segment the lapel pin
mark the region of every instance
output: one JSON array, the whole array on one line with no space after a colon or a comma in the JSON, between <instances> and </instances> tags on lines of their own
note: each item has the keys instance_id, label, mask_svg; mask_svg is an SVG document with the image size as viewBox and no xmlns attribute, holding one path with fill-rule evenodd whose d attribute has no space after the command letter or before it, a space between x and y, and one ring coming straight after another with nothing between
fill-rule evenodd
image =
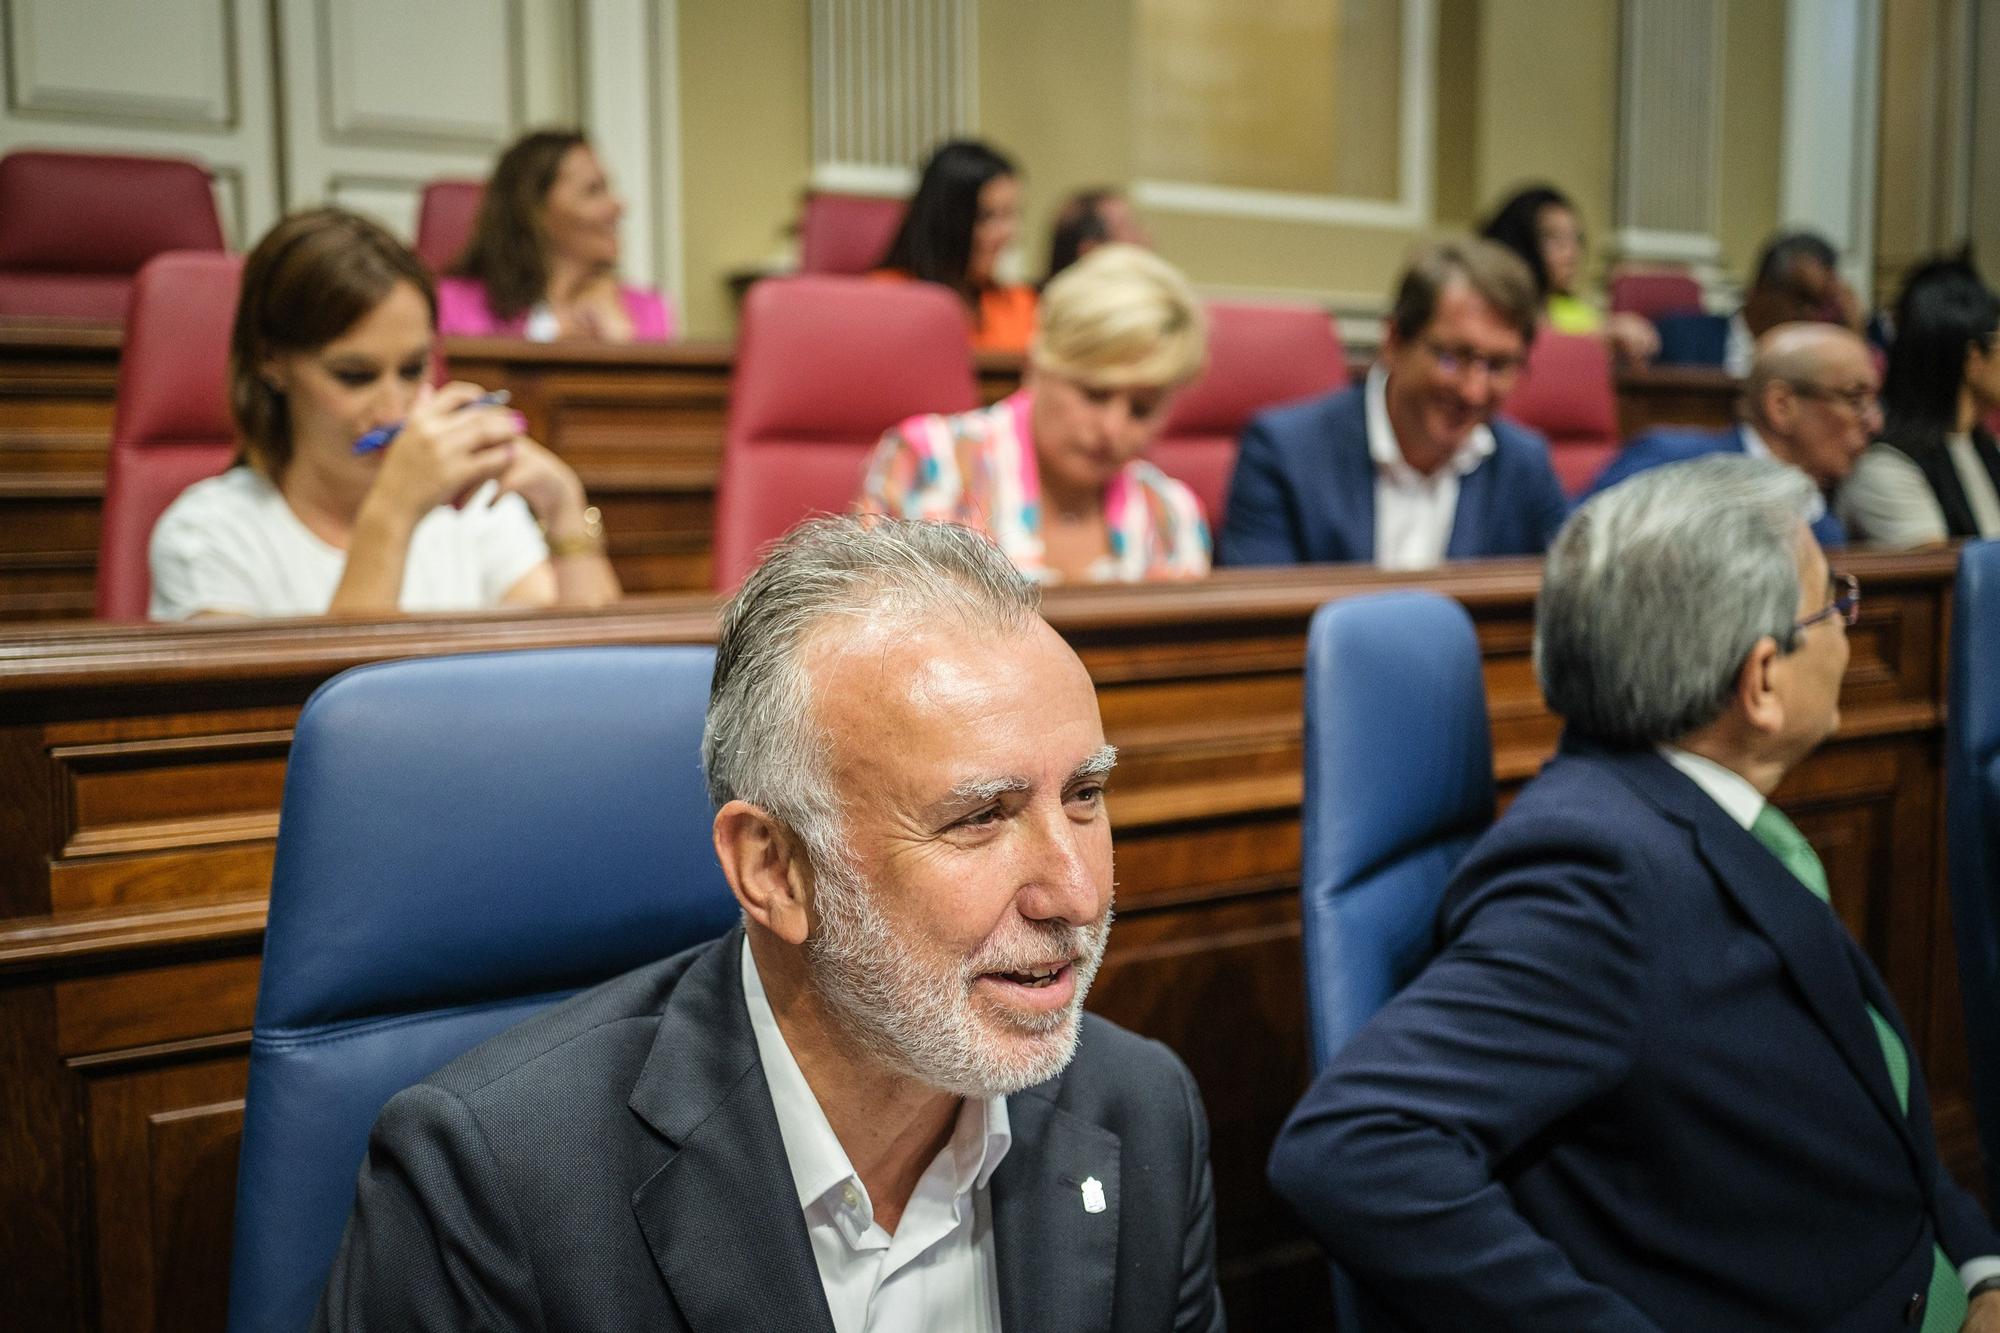
<instances>
[{"instance_id":1,"label":"lapel pin","mask_svg":"<svg viewBox=\"0 0 2000 1333\"><path fill-rule=\"evenodd\" d=\"M1081 1190L1083 1205L1086 1212L1094 1214L1104 1212L1107 1205L1103 1186L1099 1180L1092 1176L1081 1181Z\"/></svg>"}]
</instances>

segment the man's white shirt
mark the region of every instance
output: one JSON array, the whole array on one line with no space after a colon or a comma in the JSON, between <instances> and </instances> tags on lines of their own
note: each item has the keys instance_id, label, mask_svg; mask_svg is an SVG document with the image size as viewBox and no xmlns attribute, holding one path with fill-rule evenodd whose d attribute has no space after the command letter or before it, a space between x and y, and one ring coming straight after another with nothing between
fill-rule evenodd
<instances>
[{"instance_id":1,"label":"man's white shirt","mask_svg":"<svg viewBox=\"0 0 2000 1333\"><path fill-rule=\"evenodd\" d=\"M875 1222L869 1197L779 1029L746 939L742 945L741 968L747 1011L836 1333L906 1333L945 1328L972 1333L998 1333L1001 1328L997 1271L992 1232L989 1181L1012 1144L1005 1097L962 1101L952 1136L920 1179L892 1235Z\"/></svg>"}]
</instances>

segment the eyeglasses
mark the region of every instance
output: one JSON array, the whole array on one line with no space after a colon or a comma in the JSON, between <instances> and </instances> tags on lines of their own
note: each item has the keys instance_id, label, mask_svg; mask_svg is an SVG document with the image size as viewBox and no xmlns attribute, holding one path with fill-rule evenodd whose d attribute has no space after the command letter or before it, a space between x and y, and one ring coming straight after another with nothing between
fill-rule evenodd
<instances>
[{"instance_id":1,"label":"eyeglasses","mask_svg":"<svg viewBox=\"0 0 2000 1333\"><path fill-rule=\"evenodd\" d=\"M1880 409L1878 393L1875 389L1866 387L1850 389L1840 389L1808 383L1795 383L1790 387L1802 396L1825 400L1842 404L1857 417L1866 417Z\"/></svg>"},{"instance_id":2,"label":"eyeglasses","mask_svg":"<svg viewBox=\"0 0 2000 1333\"><path fill-rule=\"evenodd\" d=\"M1484 355L1465 345L1448 346L1425 338L1422 344L1434 360L1439 370L1448 376L1457 377L1475 368L1483 369L1490 379L1499 380L1510 378L1519 372L1525 360L1519 354L1502 356Z\"/></svg>"},{"instance_id":3,"label":"eyeglasses","mask_svg":"<svg viewBox=\"0 0 2000 1333\"><path fill-rule=\"evenodd\" d=\"M1858 620L1861 593L1858 579L1850 574L1832 572L1829 576L1829 592L1833 595L1827 606L1809 616L1795 622L1794 631L1802 631L1817 623L1837 615L1851 628Z\"/></svg>"}]
</instances>

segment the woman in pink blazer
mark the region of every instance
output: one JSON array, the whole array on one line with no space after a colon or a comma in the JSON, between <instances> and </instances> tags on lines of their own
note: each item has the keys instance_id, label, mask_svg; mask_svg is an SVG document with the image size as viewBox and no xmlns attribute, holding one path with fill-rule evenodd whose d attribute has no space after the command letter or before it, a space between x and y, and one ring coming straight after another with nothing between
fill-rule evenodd
<instances>
[{"instance_id":1,"label":"woman in pink blazer","mask_svg":"<svg viewBox=\"0 0 2000 1333\"><path fill-rule=\"evenodd\" d=\"M501 156L487 185L469 244L438 285L440 332L447 335L519 336L538 341L591 337L608 341L665 340L674 336L674 314L658 291L618 282L619 226L624 210L587 138L572 130L542 130L525 135Z\"/></svg>"}]
</instances>

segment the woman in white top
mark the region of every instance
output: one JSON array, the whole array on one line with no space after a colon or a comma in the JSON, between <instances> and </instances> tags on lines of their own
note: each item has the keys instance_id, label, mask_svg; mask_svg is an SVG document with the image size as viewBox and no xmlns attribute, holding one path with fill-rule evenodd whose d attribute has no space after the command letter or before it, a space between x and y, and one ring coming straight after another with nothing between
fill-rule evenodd
<instances>
[{"instance_id":1,"label":"woman in white top","mask_svg":"<svg viewBox=\"0 0 2000 1333\"><path fill-rule=\"evenodd\" d=\"M621 590L604 553L601 526L572 468L523 433L519 415L481 402L479 386L457 382L432 390L427 375L434 349L437 298L423 263L382 228L350 213L324 208L280 221L248 257L231 344L231 406L242 441L236 466L189 488L162 514L150 544L152 618L451 610L508 605L596 605L616 600ZM382 447L357 446L390 430L394 435Z\"/></svg>"},{"instance_id":2,"label":"woman in white top","mask_svg":"<svg viewBox=\"0 0 2000 1333\"><path fill-rule=\"evenodd\" d=\"M1928 262L1909 276L1895 313L1896 339L1890 350L1884 379L1884 437L1864 453L1838 497L1841 517L1857 541L1903 547L1941 543L1955 537L2000 537L2000 449L1981 422L2000 406L2000 301L1962 258Z\"/></svg>"}]
</instances>

